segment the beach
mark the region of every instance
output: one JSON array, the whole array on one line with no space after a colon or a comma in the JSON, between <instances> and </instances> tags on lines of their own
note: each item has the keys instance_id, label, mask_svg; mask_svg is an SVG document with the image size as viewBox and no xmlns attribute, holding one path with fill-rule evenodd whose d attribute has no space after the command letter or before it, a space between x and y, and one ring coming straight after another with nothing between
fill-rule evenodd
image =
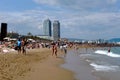
<instances>
[{"instance_id":1,"label":"beach","mask_svg":"<svg viewBox=\"0 0 120 80\"><path fill-rule=\"evenodd\" d=\"M17 54L17 52L4 54L0 54L1 55L0 58L0 64L1 62L0 69L0 80L75 80L73 76L73 73L70 71L59 66L64 63L64 60L62 56L61 58L61 54L60 52L57 58L55 56L51 56L51 49L43 48L42 49L38 49L28 50L26 55L21 54Z\"/></svg>"},{"instance_id":2,"label":"beach","mask_svg":"<svg viewBox=\"0 0 120 80\"><path fill-rule=\"evenodd\" d=\"M65 57L62 52L59 49L57 58L54 54L53 56L51 55L52 51L51 48L45 48L33 49L27 50L27 54L26 55L22 54L18 54L17 52L12 53L14 52L4 54L0 54L1 55L0 58L0 80L119 80L120 78L119 73L120 75L120 69L119 56L120 58L119 51L119 47L114 47L112 48L110 53L108 54L106 50L109 48L105 47L95 47L93 50L93 47L79 47L79 49L75 50L74 48L70 49L68 49L67 54ZM115 50L117 52L118 49L118 54L114 53Z\"/></svg>"}]
</instances>

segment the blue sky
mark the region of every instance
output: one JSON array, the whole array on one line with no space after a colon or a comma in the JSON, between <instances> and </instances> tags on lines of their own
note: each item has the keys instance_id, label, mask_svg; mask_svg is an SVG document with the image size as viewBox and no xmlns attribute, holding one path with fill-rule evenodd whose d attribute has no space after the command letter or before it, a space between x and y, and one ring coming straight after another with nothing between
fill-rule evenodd
<instances>
[{"instance_id":1,"label":"blue sky","mask_svg":"<svg viewBox=\"0 0 120 80\"><path fill-rule=\"evenodd\" d=\"M61 24L61 37L77 38L84 39L97 39L101 38L104 39L108 39L116 37L120 37L120 0L1 0L0 3L0 23L4 22L8 23L8 31L15 31L20 33L21 34L26 34L29 32L30 32L35 35L39 34L43 34L43 22L44 20L49 18L52 22L55 20L59 20Z\"/></svg>"}]
</instances>

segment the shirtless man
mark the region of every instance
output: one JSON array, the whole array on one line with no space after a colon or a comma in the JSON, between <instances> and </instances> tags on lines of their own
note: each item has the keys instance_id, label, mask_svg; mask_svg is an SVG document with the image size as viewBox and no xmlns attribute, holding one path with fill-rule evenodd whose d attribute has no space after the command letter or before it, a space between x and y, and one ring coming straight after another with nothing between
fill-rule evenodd
<instances>
[{"instance_id":1,"label":"shirtless man","mask_svg":"<svg viewBox=\"0 0 120 80\"><path fill-rule=\"evenodd\" d=\"M56 58L57 56L57 44L53 44L52 47L52 57L55 53Z\"/></svg>"},{"instance_id":2,"label":"shirtless man","mask_svg":"<svg viewBox=\"0 0 120 80\"><path fill-rule=\"evenodd\" d=\"M55 44L54 49L54 53L57 58L57 44Z\"/></svg>"}]
</instances>

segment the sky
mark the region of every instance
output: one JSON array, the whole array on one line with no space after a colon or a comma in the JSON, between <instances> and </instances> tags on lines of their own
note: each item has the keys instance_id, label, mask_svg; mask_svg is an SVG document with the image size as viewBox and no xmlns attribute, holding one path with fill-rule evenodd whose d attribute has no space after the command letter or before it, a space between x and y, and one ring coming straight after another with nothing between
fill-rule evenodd
<instances>
[{"instance_id":1,"label":"sky","mask_svg":"<svg viewBox=\"0 0 120 80\"><path fill-rule=\"evenodd\" d=\"M30 32L34 35L39 35L43 34L43 22L44 20L49 18L52 22L52 24L54 20L59 20L60 24L61 32L61 37L64 38L70 38L89 39L91 40L96 39L102 39L119 38L120 36L120 0L0 0L0 23L8 23L8 31L12 31L20 33L25 35Z\"/></svg>"}]
</instances>

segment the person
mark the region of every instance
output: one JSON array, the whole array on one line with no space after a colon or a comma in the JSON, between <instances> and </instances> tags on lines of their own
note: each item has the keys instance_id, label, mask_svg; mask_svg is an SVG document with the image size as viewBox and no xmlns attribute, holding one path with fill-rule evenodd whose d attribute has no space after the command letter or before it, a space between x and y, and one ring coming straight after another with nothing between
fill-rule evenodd
<instances>
[{"instance_id":1,"label":"person","mask_svg":"<svg viewBox=\"0 0 120 80\"><path fill-rule=\"evenodd\" d=\"M57 44L55 44L54 47L54 53L57 58Z\"/></svg>"},{"instance_id":2,"label":"person","mask_svg":"<svg viewBox=\"0 0 120 80\"><path fill-rule=\"evenodd\" d=\"M77 43L76 45L75 43L74 47L75 53L78 53L79 48Z\"/></svg>"},{"instance_id":3,"label":"person","mask_svg":"<svg viewBox=\"0 0 120 80\"><path fill-rule=\"evenodd\" d=\"M110 47L108 50L108 53L110 53L111 49Z\"/></svg>"},{"instance_id":4,"label":"person","mask_svg":"<svg viewBox=\"0 0 120 80\"><path fill-rule=\"evenodd\" d=\"M52 44L52 57L55 53L56 58L57 56L57 44L53 43Z\"/></svg>"},{"instance_id":5,"label":"person","mask_svg":"<svg viewBox=\"0 0 120 80\"><path fill-rule=\"evenodd\" d=\"M61 52L63 52L63 45L61 45L60 48Z\"/></svg>"},{"instance_id":6,"label":"person","mask_svg":"<svg viewBox=\"0 0 120 80\"><path fill-rule=\"evenodd\" d=\"M50 44L52 45L52 57L54 54L54 49L55 43Z\"/></svg>"},{"instance_id":7,"label":"person","mask_svg":"<svg viewBox=\"0 0 120 80\"><path fill-rule=\"evenodd\" d=\"M76 43L74 47L75 51L77 51L79 49L77 44Z\"/></svg>"},{"instance_id":8,"label":"person","mask_svg":"<svg viewBox=\"0 0 120 80\"><path fill-rule=\"evenodd\" d=\"M65 56L64 54L65 57L67 53L67 45L66 43L63 47L64 52Z\"/></svg>"},{"instance_id":9,"label":"person","mask_svg":"<svg viewBox=\"0 0 120 80\"><path fill-rule=\"evenodd\" d=\"M17 47L18 53L21 53L21 40L19 38L17 42Z\"/></svg>"},{"instance_id":10,"label":"person","mask_svg":"<svg viewBox=\"0 0 120 80\"><path fill-rule=\"evenodd\" d=\"M22 53L26 55L26 47L27 43L26 39L23 39L22 42Z\"/></svg>"}]
</instances>

